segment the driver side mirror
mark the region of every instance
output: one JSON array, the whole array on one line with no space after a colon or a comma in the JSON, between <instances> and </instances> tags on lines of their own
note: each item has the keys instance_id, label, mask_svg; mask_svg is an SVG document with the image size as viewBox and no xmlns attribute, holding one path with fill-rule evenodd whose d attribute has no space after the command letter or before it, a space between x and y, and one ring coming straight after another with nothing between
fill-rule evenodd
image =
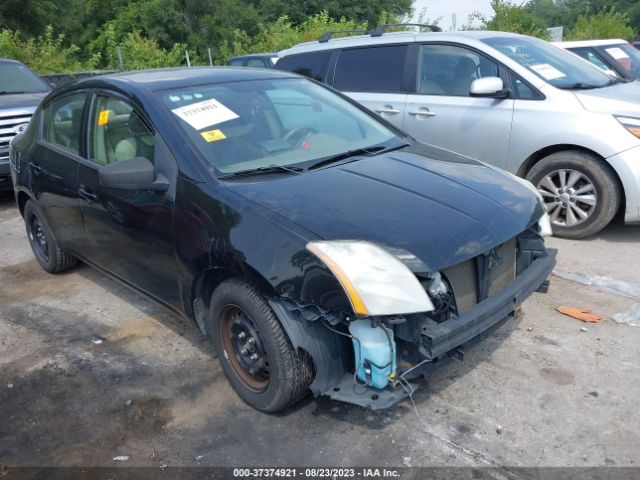
<instances>
[{"instance_id":1,"label":"driver side mirror","mask_svg":"<svg viewBox=\"0 0 640 480\"><path fill-rule=\"evenodd\" d=\"M502 98L506 98L511 94L510 90L504 88L504 84L502 79L498 77L486 77L477 79L472 82L470 88L470 96L475 97Z\"/></svg>"},{"instance_id":2,"label":"driver side mirror","mask_svg":"<svg viewBox=\"0 0 640 480\"><path fill-rule=\"evenodd\" d=\"M100 184L104 187L115 189L134 190L148 190L160 192L164 192L168 190L169 186L169 182L165 176L161 174L156 174L154 166L147 158L139 157L133 159L120 161L101 167L99 171L99 176Z\"/></svg>"}]
</instances>

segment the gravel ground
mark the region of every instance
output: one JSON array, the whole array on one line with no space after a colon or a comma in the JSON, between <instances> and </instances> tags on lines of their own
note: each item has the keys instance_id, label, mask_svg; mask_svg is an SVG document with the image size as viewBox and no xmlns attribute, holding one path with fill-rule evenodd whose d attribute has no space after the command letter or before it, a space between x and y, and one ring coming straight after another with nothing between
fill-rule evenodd
<instances>
[{"instance_id":1,"label":"gravel ground","mask_svg":"<svg viewBox=\"0 0 640 480\"><path fill-rule=\"evenodd\" d=\"M0 200L0 465L113 466L115 456L126 455L130 466L346 465L411 466L635 466L639 461L640 427L640 328L615 323L610 316L629 309L635 300L553 276L549 294L536 294L524 304L522 317L506 322L486 340L465 355L464 363L453 363L434 373L414 396L415 409L409 399L385 411L375 412L321 398L309 398L282 415L266 415L253 410L240 401L226 381L208 343L190 323L84 265L56 277L41 270L32 256L21 219L9 195ZM638 283L640 228L615 225L588 242L553 239L548 243L560 249L558 271L600 275ZM556 305L591 307L605 318L601 324L587 325L555 312Z\"/></svg>"}]
</instances>

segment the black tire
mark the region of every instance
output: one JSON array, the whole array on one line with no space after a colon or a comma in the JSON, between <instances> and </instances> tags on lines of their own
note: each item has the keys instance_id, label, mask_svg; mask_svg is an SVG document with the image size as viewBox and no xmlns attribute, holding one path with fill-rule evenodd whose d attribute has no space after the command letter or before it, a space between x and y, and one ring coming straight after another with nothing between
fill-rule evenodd
<instances>
[{"instance_id":1,"label":"black tire","mask_svg":"<svg viewBox=\"0 0 640 480\"><path fill-rule=\"evenodd\" d=\"M534 165L525 177L538 188L549 208L549 212L552 217L552 228L555 236L567 238L581 239L594 235L610 223L619 209L621 200L621 191L617 177L611 168L597 156L581 151L562 151L547 156ZM576 172L575 178L581 175L572 192L565 192L566 196L559 195L556 199L551 195L548 180L560 179L559 174L564 171L565 178L571 178L571 172ZM560 210L554 218L552 208ZM581 203L580 199L588 199L590 203ZM561 182L552 182L556 186L560 186ZM582 189L587 191L576 195ZM557 189L555 193L559 193L561 189ZM580 216L586 214L584 218Z\"/></svg>"},{"instance_id":2,"label":"black tire","mask_svg":"<svg viewBox=\"0 0 640 480\"><path fill-rule=\"evenodd\" d=\"M36 259L43 269L50 273L60 273L69 270L77 265L77 259L70 254L60 249L48 225L39 211L31 200L28 200L25 205L24 212L24 220L30 245Z\"/></svg>"},{"instance_id":3,"label":"black tire","mask_svg":"<svg viewBox=\"0 0 640 480\"><path fill-rule=\"evenodd\" d=\"M248 282L238 279L231 279L220 284L212 294L210 308L210 325L216 351L226 377L240 397L249 405L261 411L271 413L282 411L306 395L313 376L310 360L305 356L298 355L292 346L283 328L263 295ZM236 310L249 319L257 331L257 340L268 361L268 378L264 384L264 375L255 380L246 370L241 370L242 358L233 342L240 342L239 335L234 336L230 333L229 316Z\"/></svg>"}]
</instances>

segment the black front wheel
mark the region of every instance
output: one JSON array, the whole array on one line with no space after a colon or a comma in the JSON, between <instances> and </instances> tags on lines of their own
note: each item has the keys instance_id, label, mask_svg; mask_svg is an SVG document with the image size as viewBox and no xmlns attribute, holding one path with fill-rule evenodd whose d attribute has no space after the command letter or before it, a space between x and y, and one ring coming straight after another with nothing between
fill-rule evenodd
<instances>
[{"instance_id":1,"label":"black front wheel","mask_svg":"<svg viewBox=\"0 0 640 480\"><path fill-rule=\"evenodd\" d=\"M24 210L24 219L28 238L35 257L43 269L50 273L61 273L74 267L77 263L77 259L68 253L60 249L50 229L37 209L30 199L26 204Z\"/></svg>"},{"instance_id":2,"label":"black front wheel","mask_svg":"<svg viewBox=\"0 0 640 480\"><path fill-rule=\"evenodd\" d=\"M259 410L272 413L280 411L295 403L305 395L312 380L312 369L308 357L300 355L294 350L282 326L262 294L248 282L236 278L223 282L214 292L211 299L210 318L215 346L225 375L240 397L249 405Z\"/></svg>"}]
</instances>

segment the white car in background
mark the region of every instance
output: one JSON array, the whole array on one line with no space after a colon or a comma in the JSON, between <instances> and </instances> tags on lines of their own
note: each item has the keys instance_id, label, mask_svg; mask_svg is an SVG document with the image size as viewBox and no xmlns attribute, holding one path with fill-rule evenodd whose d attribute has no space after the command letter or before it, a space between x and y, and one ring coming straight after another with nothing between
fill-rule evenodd
<instances>
[{"instance_id":1,"label":"white car in background","mask_svg":"<svg viewBox=\"0 0 640 480\"><path fill-rule=\"evenodd\" d=\"M632 81L640 79L640 51L628 42L620 39L609 39L605 40L572 41L564 42L554 42L554 45L576 54L615 77Z\"/></svg>"}]
</instances>

